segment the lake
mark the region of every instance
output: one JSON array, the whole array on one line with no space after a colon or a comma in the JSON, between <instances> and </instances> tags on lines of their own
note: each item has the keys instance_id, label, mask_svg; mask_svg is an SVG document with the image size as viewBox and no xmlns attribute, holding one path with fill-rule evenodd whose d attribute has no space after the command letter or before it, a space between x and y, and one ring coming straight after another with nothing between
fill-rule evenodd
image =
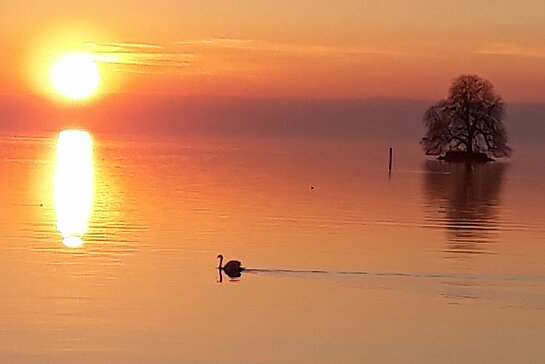
<instances>
[{"instance_id":1,"label":"lake","mask_svg":"<svg viewBox=\"0 0 545 364\"><path fill-rule=\"evenodd\" d=\"M0 223L2 246L0 257L0 363L332 363L511 362L540 363L545 362L545 182L544 147L514 145L515 153L509 160L469 167L447 164L426 158L415 141L395 141L322 139L181 137L176 139L93 136L92 175L92 205L77 213L80 202L77 191L65 199L68 211L58 211L56 134L34 136L3 135L0 139ZM60 228L60 215L85 219L86 231L78 234L79 246L65 246ZM221 253L227 260L238 259L249 269L237 280L218 276L216 256ZM388 147L394 147L393 171L388 174ZM69 184L82 189L85 183L69 179Z\"/></svg>"}]
</instances>

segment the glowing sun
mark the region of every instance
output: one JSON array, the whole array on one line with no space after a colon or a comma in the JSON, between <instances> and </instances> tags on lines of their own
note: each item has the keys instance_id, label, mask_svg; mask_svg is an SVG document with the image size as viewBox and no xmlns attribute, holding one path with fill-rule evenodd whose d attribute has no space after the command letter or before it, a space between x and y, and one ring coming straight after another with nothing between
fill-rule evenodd
<instances>
[{"instance_id":1,"label":"glowing sun","mask_svg":"<svg viewBox=\"0 0 545 364\"><path fill-rule=\"evenodd\" d=\"M70 53L60 56L53 64L50 73L52 84L55 90L67 98L79 100L90 97L98 88L100 80L100 73L97 65L92 55L85 53Z\"/></svg>"}]
</instances>

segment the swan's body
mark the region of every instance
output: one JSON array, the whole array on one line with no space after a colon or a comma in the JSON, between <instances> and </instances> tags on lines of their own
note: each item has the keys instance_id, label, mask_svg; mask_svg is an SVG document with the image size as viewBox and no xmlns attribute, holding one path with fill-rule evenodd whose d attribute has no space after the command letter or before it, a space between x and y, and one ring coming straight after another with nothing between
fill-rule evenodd
<instances>
[{"instance_id":1,"label":"swan's body","mask_svg":"<svg viewBox=\"0 0 545 364\"><path fill-rule=\"evenodd\" d=\"M223 270L228 276L232 278L236 278L241 276L241 272L245 270L245 268L241 266L241 262L236 260L232 260L228 262L223 266L222 267L223 259L223 255L219 254L217 257L219 260L220 258L218 268L219 270Z\"/></svg>"}]
</instances>

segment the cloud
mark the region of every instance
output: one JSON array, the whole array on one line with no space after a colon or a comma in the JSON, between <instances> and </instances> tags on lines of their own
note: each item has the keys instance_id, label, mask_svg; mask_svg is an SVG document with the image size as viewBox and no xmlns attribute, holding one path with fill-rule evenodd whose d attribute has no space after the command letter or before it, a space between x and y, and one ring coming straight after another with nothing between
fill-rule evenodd
<instances>
[{"instance_id":1,"label":"cloud","mask_svg":"<svg viewBox=\"0 0 545 364\"><path fill-rule=\"evenodd\" d=\"M481 49L475 51L474 53L479 54L491 55L508 56L522 57L533 58L545 58L545 47L534 47L518 45L513 43L492 43L485 46Z\"/></svg>"},{"instance_id":2,"label":"cloud","mask_svg":"<svg viewBox=\"0 0 545 364\"><path fill-rule=\"evenodd\" d=\"M294 54L307 55L354 56L359 57L373 55L383 55L394 56L405 55L408 53L400 51L361 46L347 47L349 46L307 44L301 43L288 43L274 42L259 40L231 38L211 38L191 41L182 41L176 42L176 44L185 47L215 48L219 49L249 51L262 52L270 52Z\"/></svg>"},{"instance_id":3,"label":"cloud","mask_svg":"<svg viewBox=\"0 0 545 364\"><path fill-rule=\"evenodd\" d=\"M367 46L347 46L274 42L261 40L232 38L204 38L206 39L184 40L167 44L158 44L143 42L88 43L89 50L97 56L97 61L124 66L119 70L125 70L132 73L158 73L157 68L163 68L162 73L185 74L191 69L191 74L202 73L217 73L237 71L251 71L255 69L263 70L290 64L291 62L303 60L307 61L342 63L357 63L373 57L395 57L415 55L408 52L392 49Z\"/></svg>"},{"instance_id":4,"label":"cloud","mask_svg":"<svg viewBox=\"0 0 545 364\"><path fill-rule=\"evenodd\" d=\"M127 42L125 43L114 43L113 46L115 46L123 48L127 48L146 49L162 49L165 47L163 46L158 44L146 43L135 43Z\"/></svg>"},{"instance_id":5,"label":"cloud","mask_svg":"<svg viewBox=\"0 0 545 364\"><path fill-rule=\"evenodd\" d=\"M108 44L92 43L87 43L90 50L96 57L97 61L110 64L130 66L138 66L139 70L131 69L127 69L128 72L139 73L148 73L147 68L158 68L156 67L171 69L175 68L186 67L190 65L190 59L194 56L190 53L177 51L168 49L163 45L147 43L121 42Z\"/></svg>"}]
</instances>

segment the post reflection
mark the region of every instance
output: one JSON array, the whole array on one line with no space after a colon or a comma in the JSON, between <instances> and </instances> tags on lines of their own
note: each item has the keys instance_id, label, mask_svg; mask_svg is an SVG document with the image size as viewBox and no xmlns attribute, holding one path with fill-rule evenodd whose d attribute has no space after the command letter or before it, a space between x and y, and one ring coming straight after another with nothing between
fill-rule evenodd
<instances>
[{"instance_id":1,"label":"post reflection","mask_svg":"<svg viewBox=\"0 0 545 364\"><path fill-rule=\"evenodd\" d=\"M93 170L92 139L88 132L77 130L64 130L59 133L57 141L56 163L54 179L54 197L57 225L57 229L61 235L63 244L68 247L78 247L83 244L82 235L87 231L90 214L92 209L93 195Z\"/></svg>"},{"instance_id":2,"label":"post reflection","mask_svg":"<svg viewBox=\"0 0 545 364\"><path fill-rule=\"evenodd\" d=\"M484 243L494 241L498 230L498 208L501 202L501 194L506 165L501 163L482 163L473 165L460 163L452 164L436 161L426 161L424 166L426 173L424 182L428 219L434 223L442 224L447 234L448 252L469 254L482 253L486 251Z\"/></svg>"}]
</instances>

